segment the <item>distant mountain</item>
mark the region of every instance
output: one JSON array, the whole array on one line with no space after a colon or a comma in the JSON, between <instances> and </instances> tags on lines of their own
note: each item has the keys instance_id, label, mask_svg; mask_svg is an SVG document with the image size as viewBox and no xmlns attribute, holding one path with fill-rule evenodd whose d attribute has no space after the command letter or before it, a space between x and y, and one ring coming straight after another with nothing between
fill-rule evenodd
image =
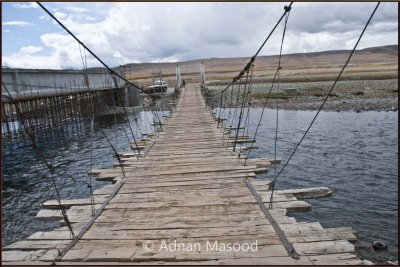
<instances>
[{"instance_id":1,"label":"distant mountain","mask_svg":"<svg viewBox=\"0 0 400 267\"><path fill-rule=\"evenodd\" d=\"M388 46L373 47L367 48L360 50L362 51L374 53L386 53L396 55L398 55L398 45L386 45Z\"/></svg>"},{"instance_id":2,"label":"distant mountain","mask_svg":"<svg viewBox=\"0 0 400 267\"><path fill-rule=\"evenodd\" d=\"M115 66L113 69L121 73L125 71L134 72L144 70L152 72L159 72L160 68L163 72L165 69L174 70L177 64L182 65L196 65L202 62L206 63L208 65L223 65L228 64L235 65L239 64L240 65L246 63L250 59L250 55L247 57L219 58L214 57L206 59L196 59L178 62L156 63L131 63L120 66ZM394 45L390 45L375 47L371 47L358 50L355 55L361 56L365 53L368 57L372 56L375 58L384 57L382 60L386 58L394 58L398 57L398 44ZM334 60L336 56L341 57L349 54L351 50L329 50L331 51L285 54L284 58L293 58L294 60L307 59L313 59L321 57L326 57L326 60ZM269 56L259 56L256 60L263 61L267 61L276 59L277 55L271 55ZM101 67L88 68L89 71L94 71L94 72L103 70L105 69ZM3 65L2 69L10 69L4 66Z\"/></svg>"},{"instance_id":3,"label":"distant mountain","mask_svg":"<svg viewBox=\"0 0 400 267\"><path fill-rule=\"evenodd\" d=\"M208 59L197 59L178 62L166 63L134 63L125 65L126 68L129 68L133 71L137 70L153 68L156 73L158 68L172 67L177 64L184 65L195 64L199 64L202 62L206 63L213 62L213 63L220 62L225 62L230 61L234 62L247 61L250 57L220 58L213 57ZM285 54L284 57L305 58L310 58L320 56L338 55L349 54L351 50L329 50L331 51L311 52L305 53L301 53ZM398 56L398 45L385 45L387 46L373 47L357 50L357 54L364 53L384 54L388 55ZM277 55L272 55L268 56L260 56L259 59L265 59L277 57Z\"/></svg>"},{"instance_id":4,"label":"distant mountain","mask_svg":"<svg viewBox=\"0 0 400 267\"><path fill-rule=\"evenodd\" d=\"M357 51L376 53L387 53L397 55L398 53L398 45L386 45L388 46L373 47L356 50ZM295 56L308 57L326 55L348 53L352 50L328 50L330 51L313 52L305 53L301 53L285 54L285 56Z\"/></svg>"}]
</instances>

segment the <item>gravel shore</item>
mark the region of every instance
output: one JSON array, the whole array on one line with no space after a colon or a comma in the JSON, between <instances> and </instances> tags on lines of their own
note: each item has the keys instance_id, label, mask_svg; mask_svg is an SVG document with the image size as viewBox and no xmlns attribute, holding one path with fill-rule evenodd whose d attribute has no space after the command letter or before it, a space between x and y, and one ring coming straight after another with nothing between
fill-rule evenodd
<instances>
[{"instance_id":1,"label":"gravel shore","mask_svg":"<svg viewBox=\"0 0 400 267\"><path fill-rule=\"evenodd\" d=\"M323 110L328 111L353 111L357 112L368 111L398 111L398 79L391 79L389 80L368 80L346 81L341 81L336 84L331 96L325 104ZM276 108L276 100L281 109L292 110L317 110L322 103L328 91L332 85L334 81L326 81L322 82L280 83L279 97L270 98L267 103L267 108ZM251 105L254 107L262 107L266 101L266 95L271 87L270 83L252 84L252 100ZM219 91L223 89L223 86L207 86L210 91L214 96L219 98ZM295 89L288 93L286 89ZM237 91L235 89L233 94L236 95ZM275 87L272 92L276 93Z\"/></svg>"}]
</instances>

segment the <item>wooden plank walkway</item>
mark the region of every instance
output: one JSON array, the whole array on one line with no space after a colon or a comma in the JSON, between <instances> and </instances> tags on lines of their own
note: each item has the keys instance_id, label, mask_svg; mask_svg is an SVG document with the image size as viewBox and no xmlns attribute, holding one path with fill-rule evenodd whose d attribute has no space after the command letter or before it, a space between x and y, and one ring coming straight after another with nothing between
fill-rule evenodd
<instances>
[{"instance_id":1,"label":"wooden plank walkway","mask_svg":"<svg viewBox=\"0 0 400 267\"><path fill-rule=\"evenodd\" d=\"M144 158L138 159L131 153L122 153L126 178L122 177L120 167L92 171L101 179L112 179L115 183L95 191L96 209L118 188L118 192L87 231L65 255L55 261L60 252L71 240L70 234L65 226L49 232L38 232L27 238L3 248L3 264L64 264L311 264L366 264L354 254L355 231L349 227L330 228L325 229L318 223L299 223L287 213L311 210L311 206L298 198L327 196L333 193L327 188L322 188L274 191L274 207L270 212L300 256L298 260L291 257L270 222L266 218L254 196L245 183L247 178L268 208L270 194L269 187L270 181L256 179L255 172L264 172L272 164L266 159L251 159L245 167L244 160L225 147L222 134L205 103L198 88L190 88L183 91L176 110ZM75 232L79 232L91 218L90 200L63 200ZM54 201L47 201L36 218L44 220L61 220L62 216ZM233 249L227 248L234 244Z\"/></svg>"}]
</instances>

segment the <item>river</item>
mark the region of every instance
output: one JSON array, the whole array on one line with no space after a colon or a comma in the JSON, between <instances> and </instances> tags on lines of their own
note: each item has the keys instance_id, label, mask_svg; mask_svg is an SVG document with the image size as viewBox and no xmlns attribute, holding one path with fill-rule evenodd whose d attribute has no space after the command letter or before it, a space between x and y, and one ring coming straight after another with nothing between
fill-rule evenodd
<instances>
[{"instance_id":1,"label":"river","mask_svg":"<svg viewBox=\"0 0 400 267\"><path fill-rule=\"evenodd\" d=\"M322 112L299 148L277 181L277 189L327 186L334 191L333 197L307 200L313 207L313 211L294 215L298 221L318 221L325 227L351 226L358 231L359 241L356 246L356 251L361 257L376 262L398 259L398 112L370 112L358 113L352 112ZM130 138L130 130L124 117L111 115L98 117L95 122L92 136L89 122L79 129L72 127L42 135L37 143L51 163L61 174L66 173L73 177L56 175L55 178L62 198L80 198L89 196L89 191L83 182L92 182L94 190L109 183L91 180L86 174L92 164L93 168L111 167L116 160L102 130L106 133L108 138L119 151L129 151L127 134ZM55 192L46 168L39 162L28 141L16 143L9 147L3 139L2 154L3 197L2 208L3 246L22 239L37 231L51 229L57 227L57 222L40 222L33 219L43 201L55 198ZM279 110L279 120L277 146L277 154L284 162L289 156L315 114L315 111L297 111ZM266 110L262 122L256 142L259 149L251 151L251 157L274 157L275 122L276 110ZM152 113L141 111L137 116L142 131L148 131ZM262 109L251 109L249 118L250 134L254 132ZM374 251L372 244L376 239L388 243L388 249L383 251ZM272 169L268 174L258 175L259 178L272 178L275 173ZM138 130L133 128L135 135L139 134ZM129 121L135 126L133 117Z\"/></svg>"}]
</instances>

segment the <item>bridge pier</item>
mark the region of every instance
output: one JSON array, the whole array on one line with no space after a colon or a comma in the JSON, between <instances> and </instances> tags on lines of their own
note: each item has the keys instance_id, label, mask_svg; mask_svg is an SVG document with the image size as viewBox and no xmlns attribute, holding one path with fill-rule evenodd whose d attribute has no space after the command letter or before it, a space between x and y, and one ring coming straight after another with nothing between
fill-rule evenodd
<instances>
[{"instance_id":1,"label":"bridge pier","mask_svg":"<svg viewBox=\"0 0 400 267\"><path fill-rule=\"evenodd\" d=\"M84 118L88 118L93 114L99 114L112 109L115 104L121 106L127 103L121 103L120 97L114 94L119 94L123 89L118 92L114 92L115 89L111 89L98 91L87 91L69 92L66 90L62 90L56 94L28 95L16 97L14 94L14 104L5 98L2 99L2 137L7 137L8 141L11 138L25 135L24 131L20 125L22 119L31 132L38 135L41 131L55 129L68 124L74 125L74 127L79 128ZM136 103L131 95L130 103ZM21 114L17 114L17 106Z\"/></svg>"}]
</instances>

